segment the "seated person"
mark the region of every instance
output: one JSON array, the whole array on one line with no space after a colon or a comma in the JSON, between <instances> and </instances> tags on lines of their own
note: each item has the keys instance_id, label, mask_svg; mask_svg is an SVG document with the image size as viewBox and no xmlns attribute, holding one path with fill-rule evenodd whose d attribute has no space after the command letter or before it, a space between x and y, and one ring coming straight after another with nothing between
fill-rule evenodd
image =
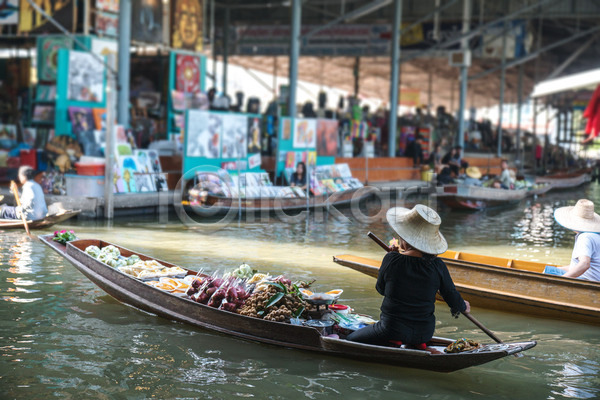
<instances>
[{"instance_id":1,"label":"seated person","mask_svg":"<svg viewBox=\"0 0 600 400\"><path fill-rule=\"evenodd\" d=\"M570 266L555 267L547 266L544 273L588 280L593 281L600 281L600 215L594 212L594 203L586 199L579 199L575 206L562 207L555 210L554 215L555 220L562 226L575 232L576 237L571 259Z\"/></svg>"},{"instance_id":2,"label":"seated person","mask_svg":"<svg viewBox=\"0 0 600 400\"><path fill-rule=\"evenodd\" d=\"M466 177L463 182L463 184L467 185L476 186L482 186L482 183L480 179L481 179L482 175L478 167L472 166L474 167L470 167L466 168Z\"/></svg>"},{"instance_id":3,"label":"seated person","mask_svg":"<svg viewBox=\"0 0 600 400\"><path fill-rule=\"evenodd\" d=\"M503 159L501 163L502 172L499 178L503 188L508 189L513 189L515 184L515 181L514 172L509 169L507 160Z\"/></svg>"},{"instance_id":4,"label":"seated person","mask_svg":"<svg viewBox=\"0 0 600 400\"><path fill-rule=\"evenodd\" d=\"M460 175L460 168L468 168L468 162L462 160L462 146L456 146L451 149L449 153L446 154L442 160L442 164L447 164L451 169L455 176Z\"/></svg>"},{"instance_id":5,"label":"seated person","mask_svg":"<svg viewBox=\"0 0 600 400\"><path fill-rule=\"evenodd\" d=\"M302 189L306 189L307 184L306 167L304 162L298 162L295 172L291 174L290 182L290 186L294 187L295 186L299 187Z\"/></svg>"},{"instance_id":6,"label":"seated person","mask_svg":"<svg viewBox=\"0 0 600 400\"><path fill-rule=\"evenodd\" d=\"M0 206L0 218L5 219L20 219L23 214L27 220L34 220L43 219L46 215L48 211L45 200L44 194L42 188L34 179L39 173L29 166L23 166L19 168L18 177L23 187L21 197L20 195L21 206L17 207L5 205Z\"/></svg>"},{"instance_id":7,"label":"seated person","mask_svg":"<svg viewBox=\"0 0 600 400\"><path fill-rule=\"evenodd\" d=\"M444 167L437 176L437 183L439 186L447 184L451 184L455 183L453 173L450 167Z\"/></svg>"}]
</instances>

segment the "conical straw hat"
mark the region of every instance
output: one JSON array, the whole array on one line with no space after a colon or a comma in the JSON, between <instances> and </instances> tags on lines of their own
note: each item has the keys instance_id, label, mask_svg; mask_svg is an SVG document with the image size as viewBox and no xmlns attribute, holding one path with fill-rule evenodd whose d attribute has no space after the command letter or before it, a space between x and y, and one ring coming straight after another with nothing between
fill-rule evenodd
<instances>
[{"instance_id":1,"label":"conical straw hat","mask_svg":"<svg viewBox=\"0 0 600 400\"><path fill-rule=\"evenodd\" d=\"M592 201L585 199L579 199L575 206L562 207L555 210L554 215L555 220L561 225L568 229L579 232L591 232L600 233L600 215L594 212L594 204Z\"/></svg>"},{"instance_id":2,"label":"conical straw hat","mask_svg":"<svg viewBox=\"0 0 600 400\"><path fill-rule=\"evenodd\" d=\"M480 179L482 176L482 174L478 167L474 166L473 166L466 168L466 175L472 178L476 179Z\"/></svg>"},{"instance_id":3,"label":"conical straw hat","mask_svg":"<svg viewBox=\"0 0 600 400\"><path fill-rule=\"evenodd\" d=\"M428 254L439 254L443 253L447 250L448 245L444 237L439 231L439 227L441 223L441 219L437 212L425 205L417 204L411 209L401 207L397 207L389 209L386 215L387 220L390 225L398 234L403 239L414 248Z\"/></svg>"}]
</instances>

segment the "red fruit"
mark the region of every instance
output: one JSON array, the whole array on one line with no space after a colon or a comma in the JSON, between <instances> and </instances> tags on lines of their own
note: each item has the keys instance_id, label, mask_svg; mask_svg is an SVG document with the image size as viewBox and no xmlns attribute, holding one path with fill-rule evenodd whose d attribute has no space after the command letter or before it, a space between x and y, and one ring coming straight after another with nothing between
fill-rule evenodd
<instances>
[{"instance_id":1,"label":"red fruit","mask_svg":"<svg viewBox=\"0 0 600 400\"><path fill-rule=\"evenodd\" d=\"M200 280L198 279L194 279L191 286L194 288L199 288L201 284Z\"/></svg>"},{"instance_id":2,"label":"red fruit","mask_svg":"<svg viewBox=\"0 0 600 400\"><path fill-rule=\"evenodd\" d=\"M210 287L206 290L206 294L209 296L212 296L217 290L217 288L215 287Z\"/></svg>"},{"instance_id":3,"label":"red fruit","mask_svg":"<svg viewBox=\"0 0 600 400\"><path fill-rule=\"evenodd\" d=\"M218 287L222 286L223 282L223 279L219 278L215 278L212 282L212 284L214 287Z\"/></svg>"}]
</instances>

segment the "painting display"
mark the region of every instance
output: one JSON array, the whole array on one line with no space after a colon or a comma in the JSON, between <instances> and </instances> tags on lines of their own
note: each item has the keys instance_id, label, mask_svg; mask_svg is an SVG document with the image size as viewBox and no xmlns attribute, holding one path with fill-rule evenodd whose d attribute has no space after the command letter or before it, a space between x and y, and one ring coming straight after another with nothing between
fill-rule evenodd
<instances>
[{"instance_id":1,"label":"painting display","mask_svg":"<svg viewBox=\"0 0 600 400\"><path fill-rule=\"evenodd\" d=\"M91 52L102 57L106 57L110 54L118 54L118 44L116 40L99 38L91 38Z\"/></svg>"},{"instance_id":2,"label":"painting display","mask_svg":"<svg viewBox=\"0 0 600 400\"><path fill-rule=\"evenodd\" d=\"M46 36L44 37L38 37L37 41L38 59L38 80L53 82L57 80L58 58L58 53L59 49L73 49L73 40L67 37L55 36Z\"/></svg>"},{"instance_id":3,"label":"painting display","mask_svg":"<svg viewBox=\"0 0 600 400\"><path fill-rule=\"evenodd\" d=\"M56 86L54 85L46 85L38 84L36 91L36 100L41 101L55 101L56 99Z\"/></svg>"},{"instance_id":4,"label":"painting display","mask_svg":"<svg viewBox=\"0 0 600 400\"><path fill-rule=\"evenodd\" d=\"M35 105L33 112L32 120L36 121L49 122L54 122L55 107L47 105Z\"/></svg>"},{"instance_id":5,"label":"painting display","mask_svg":"<svg viewBox=\"0 0 600 400\"><path fill-rule=\"evenodd\" d=\"M163 42L163 22L162 9L163 5L161 1L151 0L132 0L132 6L131 37L132 41L144 42L147 43L158 44Z\"/></svg>"},{"instance_id":6,"label":"painting display","mask_svg":"<svg viewBox=\"0 0 600 400\"><path fill-rule=\"evenodd\" d=\"M250 169L258 167L260 167L262 161L260 152L256 154L254 154L248 157L248 166Z\"/></svg>"},{"instance_id":7,"label":"painting display","mask_svg":"<svg viewBox=\"0 0 600 400\"><path fill-rule=\"evenodd\" d=\"M176 90L180 92L189 93L195 93L201 90L200 85L200 60L197 56L177 54L176 59Z\"/></svg>"},{"instance_id":8,"label":"painting display","mask_svg":"<svg viewBox=\"0 0 600 400\"><path fill-rule=\"evenodd\" d=\"M297 119L294 121L293 144L293 148L316 148L316 129L317 127L316 120L312 119Z\"/></svg>"},{"instance_id":9,"label":"painting display","mask_svg":"<svg viewBox=\"0 0 600 400\"><path fill-rule=\"evenodd\" d=\"M102 130L106 129L106 109L102 108L94 108L92 110L95 128L95 129Z\"/></svg>"},{"instance_id":10,"label":"painting display","mask_svg":"<svg viewBox=\"0 0 600 400\"><path fill-rule=\"evenodd\" d=\"M99 103L104 101L104 81L105 71L104 67L92 54L78 51L69 51L69 58L67 98L73 100Z\"/></svg>"},{"instance_id":11,"label":"painting display","mask_svg":"<svg viewBox=\"0 0 600 400\"><path fill-rule=\"evenodd\" d=\"M20 33L28 32L33 33L62 33L47 19L40 13L35 10L27 0L20 0L20 8L18 16L18 29ZM46 0L38 3L45 13L53 18L53 20L69 31L74 32L77 19L73 17L76 8L74 0Z\"/></svg>"},{"instance_id":12,"label":"painting display","mask_svg":"<svg viewBox=\"0 0 600 400\"><path fill-rule=\"evenodd\" d=\"M0 124L0 148L5 149L9 149L13 148L16 144L17 134L17 130L16 125L4 125Z\"/></svg>"},{"instance_id":13,"label":"painting display","mask_svg":"<svg viewBox=\"0 0 600 400\"><path fill-rule=\"evenodd\" d=\"M219 158L220 154L220 147L223 128L223 124L222 115L198 110L190 110L188 113L188 120L186 124L187 148L187 157Z\"/></svg>"},{"instance_id":14,"label":"painting display","mask_svg":"<svg viewBox=\"0 0 600 400\"><path fill-rule=\"evenodd\" d=\"M202 0L175 0L171 2L173 8L172 13L172 21L171 44L173 48L195 51L201 51L203 46L203 5Z\"/></svg>"},{"instance_id":15,"label":"painting display","mask_svg":"<svg viewBox=\"0 0 600 400\"><path fill-rule=\"evenodd\" d=\"M75 107L69 107L69 115L71 122L72 132L75 136L82 147L83 153L88 156L102 156L101 145L96 138L94 116L91 108Z\"/></svg>"},{"instance_id":16,"label":"painting display","mask_svg":"<svg viewBox=\"0 0 600 400\"><path fill-rule=\"evenodd\" d=\"M336 120L319 119L317 122L317 152L319 156L336 156L338 152L338 143L339 139L338 130L338 121Z\"/></svg>"},{"instance_id":17,"label":"painting display","mask_svg":"<svg viewBox=\"0 0 600 400\"><path fill-rule=\"evenodd\" d=\"M23 128L22 131L23 143L24 143L32 147L32 148L35 147L37 132L35 128L29 128L31 127L27 128Z\"/></svg>"},{"instance_id":18,"label":"painting display","mask_svg":"<svg viewBox=\"0 0 600 400\"><path fill-rule=\"evenodd\" d=\"M111 12L118 13L119 11L119 0L96 0L96 7L97 9Z\"/></svg>"},{"instance_id":19,"label":"painting display","mask_svg":"<svg viewBox=\"0 0 600 400\"><path fill-rule=\"evenodd\" d=\"M137 170L135 176L136 187L138 192L155 192L156 190L155 184L153 179L153 172L151 162L148 153L149 150L134 150L134 156L137 162Z\"/></svg>"},{"instance_id":20,"label":"painting display","mask_svg":"<svg viewBox=\"0 0 600 400\"><path fill-rule=\"evenodd\" d=\"M0 25L12 25L18 23L18 0L6 0L2 2L5 3L4 4L0 13Z\"/></svg>"},{"instance_id":21,"label":"painting display","mask_svg":"<svg viewBox=\"0 0 600 400\"><path fill-rule=\"evenodd\" d=\"M96 12L96 32L101 35L110 36L116 37L118 33L118 15L108 13L100 11Z\"/></svg>"},{"instance_id":22,"label":"painting display","mask_svg":"<svg viewBox=\"0 0 600 400\"><path fill-rule=\"evenodd\" d=\"M222 139L222 149L221 158L245 158L247 154L247 116L236 114L223 114L221 117L223 122Z\"/></svg>"},{"instance_id":23,"label":"painting display","mask_svg":"<svg viewBox=\"0 0 600 400\"><path fill-rule=\"evenodd\" d=\"M119 171L121 174L120 179L122 180L121 193L134 193L138 192L135 175L138 171L138 166L134 156L126 155L128 156L119 156L118 159Z\"/></svg>"},{"instance_id":24,"label":"painting display","mask_svg":"<svg viewBox=\"0 0 600 400\"><path fill-rule=\"evenodd\" d=\"M157 191L168 191L167 179L166 175L162 173L162 168L161 166L158 152L155 150L147 150L147 153L150 167L153 174L155 187Z\"/></svg>"},{"instance_id":25,"label":"painting display","mask_svg":"<svg viewBox=\"0 0 600 400\"><path fill-rule=\"evenodd\" d=\"M248 131L247 129L248 137L247 141L248 145L248 154L261 153L261 130L260 123L261 121L260 118L249 117L248 120Z\"/></svg>"}]
</instances>

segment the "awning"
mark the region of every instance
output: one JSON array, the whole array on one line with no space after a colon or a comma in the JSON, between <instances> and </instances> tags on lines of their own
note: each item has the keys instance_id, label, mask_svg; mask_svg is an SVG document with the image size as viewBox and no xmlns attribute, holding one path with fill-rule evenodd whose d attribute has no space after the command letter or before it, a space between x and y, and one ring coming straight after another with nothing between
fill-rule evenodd
<instances>
[{"instance_id":1,"label":"awning","mask_svg":"<svg viewBox=\"0 0 600 400\"><path fill-rule=\"evenodd\" d=\"M562 92L584 89L594 89L600 82L600 68L592 70L559 78L540 82L534 86L534 90L531 97L540 97Z\"/></svg>"}]
</instances>

